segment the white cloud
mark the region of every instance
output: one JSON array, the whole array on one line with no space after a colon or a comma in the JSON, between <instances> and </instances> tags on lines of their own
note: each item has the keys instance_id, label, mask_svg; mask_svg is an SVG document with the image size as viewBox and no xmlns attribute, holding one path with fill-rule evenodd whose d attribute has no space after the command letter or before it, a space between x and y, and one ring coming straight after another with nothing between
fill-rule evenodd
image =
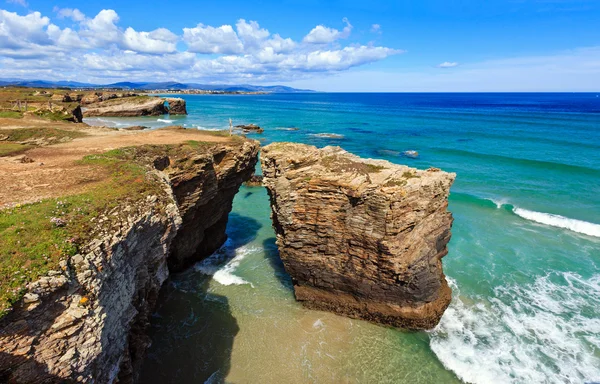
<instances>
[{"instance_id":1,"label":"white cloud","mask_svg":"<svg viewBox=\"0 0 600 384\"><path fill-rule=\"evenodd\" d=\"M85 20L85 16L82 12L77 9L66 8L62 9L55 7L54 11L58 14L59 18L69 18L73 20L73 21L80 22Z\"/></svg>"},{"instance_id":2,"label":"white cloud","mask_svg":"<svg viewBox=\"0 0 600 384\"><path fill-rule=\"evenodd\" d=\"M256 49L260 48L262 42L269 37L270 34L268 30L260 28L259 24L255 21L251 21L248 24L244 19L240 19L236 24L237 31L238 37L243 41L245 50L249 50Z\"/></svg>"},{"instance_id":3,"label":"white cloud","mask_svg":"<svg viewBox=\"0 0 600 384\"><path fill-rule=\"evenodd\" d=\"M8 4L9 3L20 5L24 7L26 7L28 6L28 2L25 0L7 0Z\"/></svg>"},{"instance_id":4,"label":"white cloud","mask_svg":"<svg viewBox=\"0 0 600 384\"><path fill-rule=\"evenodd\" d=\"M199 24L194 28L184 28L183 40L188 46L188 51L197 53L230 54L241 53L243 50L243 46L236 33L230 25L223 25L219 27L206 26Z\"/></svg>"},{"instance_id":5,"label":"white cloud","mask_svg":"<svg viewBox=\"0 0 600 384\"><path fill-rule=\"evenodd\" d=\"M0 47L23 47L32 44L38 44L43 45L51 43L45 29L50 23L49 17L44 17L38 12L32 12L25 16L21 16L16 13L0 10Z\"/></svg>"},{"instance_id":6,"label":"white cloud","mask_svg":"<svg viewBox=\"0 0 600 384\"><path fill-rule=\"evenodd\" d=\"M36 11L25 15L0 10L0 66L3 76L38 78L42 75L53 78L88 79L92 81L177 79L184 81L196 80L233 82L242 81L279 81L305 78L320 73L338 72L383 59L402 52L389 48L354 44L344 47L339 44L325 45L350 36L352 25L345 19L346 26L340 31L320 26L308 34L305 42L298 42L262 28L257 21L240 19L234 25L215 27L202 24L184 29L180 36L163 27L150 31L138 31L132 27L119 25L119 16L115 10L103 9L91 18L74 8L55 8L56 18L73 20L74 24L63 28ZM177 48L181 40L185 45Z\"/></svg>"},{"instance_id":7,"label":"white cloud","mask_svg":"<svg viewBox=\"0 0 600 384\"><path fill-rule=\"evenodd\" d=\"M377 33L380 34L382 33L381 28L382 27L378 24L373 24L371 27L370 31L373 33Z\"/></svg>"},{"instance_id":8,"label":"white cloud","mask_svg":"<svg viewBox=\"0 0 600 384\"><path fill-rule=\"evenodd\" d=\"M441 63L436 66L439 68L443 68L443 69L447 68L451 68L456 67L459 65L457 62L450 62L446 61L446 62Z\"/></svg>"},{"instance_id":9,"label":"white cloud","mask_svg":"<svg viewBox=\"0 0 600 384\"><path fill-rule=\"evenodd\" d=\"M165 29L160 29L150 32L138 32L129 26L123 34L123 48L137 52L160 54L161 53L172 53L176 51L176 46L177 36Z\"/></svg>"},{"instance_id":10,"label":"white cloud","mask_svg":"<svg viewBox=\"0 0 600 384\"><path fill-rule=\"evenodd\" d=\"M326 44L334 42L335 40L348 38L350 36L353 26L349 22L347 18L344 18L343 21L346 25L342 31L335 29L319 25L314 28L304 37L303 42L311 44Z\"/></svg>"}]
</instances>

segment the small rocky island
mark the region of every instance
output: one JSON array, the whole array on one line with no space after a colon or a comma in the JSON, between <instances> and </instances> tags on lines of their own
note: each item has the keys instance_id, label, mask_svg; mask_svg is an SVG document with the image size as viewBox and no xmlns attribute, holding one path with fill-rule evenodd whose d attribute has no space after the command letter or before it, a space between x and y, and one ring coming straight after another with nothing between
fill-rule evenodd
<instances>
[{"instance_id":1,"label":"small rocky island","mask_svg":"<svg viewBox=\"0 0 600 384\"><path fill-rule=\"evenodd\" d=\"M296 298L309 308L328 311L381 324L412 329L430 329L436 325L450 302L451 292L442 270L441 258L447 254L447 244L451 237L452 214L447 210L449 190L456 176L434 168L424 171L379 160L364 160L337 147L318 148L302 144L274 143L262 148L261 160L264 177L263 181L270 195L273 225L275 229L281 258L287 271L292 277Z\"/></svg>"}]
</instances>

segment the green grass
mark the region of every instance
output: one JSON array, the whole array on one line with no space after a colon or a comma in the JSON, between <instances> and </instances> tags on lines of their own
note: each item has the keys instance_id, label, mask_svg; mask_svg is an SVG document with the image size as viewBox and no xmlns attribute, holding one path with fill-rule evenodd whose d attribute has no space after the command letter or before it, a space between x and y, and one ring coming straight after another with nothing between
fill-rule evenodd
<instances>
[{"instance_id":1,"label":"green grass","mask_svg":"<svg viewBox=\"0 0 600 384\"><path fill-rule=\"evenodd\" d=\"M407 171L403 173L402 177L406 178L405 179L417 178L421 177L417 175L417 174L410 171Z\"/></svg>"},{"instance_id":2,"label":"green grass","mask_svg":"<svg viewBox=\"0 0 600 384\"><path fill-rule=\"evenodd\" d=\"M5 136L8 136L3 140L13 142L24 143L31 141L42 139L46 139L49 144L65 141L67 139L71 140L77 138L87 136L85 133L77 131L69 131L52 128L23 128L21 129L7 129L9 130L1 129L0 132L0 137Z\"/></svg>"},{"instance_id":3,"label":"green grass","mask_svg":"<svg viewBox=\"0 0 600 384\"><path fill-rule=\"evenodd\" d=\"M68 121L74 117L70 114L57 111L40 110L35 112L36 115L41 118L53 121Z\"/></svg>"},{"instance_id":4,"label":"green grass","mask_svg":"<svg viewBox=\"0 0 600 384\"><path fill-rule=\"evenodd\" d=\"M0 142L0 157L7 156L14 156L22 153L33 147L30 145L25 145L16 143L12 143Z\"/></svg>"},{"instance_id":5,"label":"green grass","mask_svg":"<svg viewBox=\"0 0 600 384\"><path fill-rule=\"evenodd\" d=\"M23 117L23 113L18 111L0 111L0 118L21 118Z\"/></svg>"},{"instance_id":6,"label":"green grass","mask_svg":"<svg viewBox=\"0 0 600 384\"><path fill-rule=\"evenodd\" d=\"M80 246L90 241L97 227L89 220L118 207L126 205L135 207L136 203L150 195L161 196L164 192L161 186L143 163L138 161L132 162L131 157L137 157L135 148L112 151L103 155L88 156L81 162L90 165L97 165L100 171L109 175L104 183L83 194L52 199L47 199L32 204L18 205L0 212L0 317L6 314L14 303L20 299L24 293L26 284L36 280L48 272L59 268L59 261L77 253ZM54 218L62 220L66 225L58 226L50 220ZM110 230L111 222L104 222L102 226ZM110 215L111 220L118 221L120 217Z\"/></svg>"}]
</instances>

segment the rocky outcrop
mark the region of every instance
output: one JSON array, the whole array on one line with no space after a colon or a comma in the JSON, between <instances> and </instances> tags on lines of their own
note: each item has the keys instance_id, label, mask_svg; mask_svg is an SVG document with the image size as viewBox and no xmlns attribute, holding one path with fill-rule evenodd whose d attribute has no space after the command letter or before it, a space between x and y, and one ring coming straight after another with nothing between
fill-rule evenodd
<instances>
[{"instance_id":1,"label":"rocky outcrop","mask_svg":"<svg viewBox=\"0 0 600 384\"><path fill-rule=\"evenodd\" d=\"M275 143L263 148L261 154L264 182L270 196L273 222L281 258L287 271L292 277L296 298L309 308L329 311L382 324L412 329L429 329L436 325L450 302L451 292L442 270L441 258L447 254L447 245L451 235L452 216L447 210L449 190L456 176L436 169L424 171L379 160L365 160L348 153L337 147L318 148L301 144Z\"/></svg>"},{"instance_id":2,"label":"rocky outcrop","mask_svg":"<svg viewBox=\"0 0 600 384\"><path fill-rule=\"evenodd\" d=\"M187 115L186 102L184 99L180 98L167 98L166 101L168 102L169 108L168 106L168 111L170 115Z\"/></svg>"},{"instance_id":3,"label":"rocky outcrop","mask_svg":"<svg viewBox=\"0 0 600 384\"><path fill-rule=\"evenodd\" d=\"M155 97L149 97L139 96L137 97L117 98L94 104L89 105L84 111L84 117L126 117L149 116L159 116L168 113L168 109L166 108L164 99Z\"/></svg>"},{"instance_id":4,"label":"rocky outcrop","mask_svg":"<svg viewBox=\"0 0 600 384\"><path fill-rule=\"evenodd\" d=\"M77 105L77 106L73 108L71 112L72 116L72 120L76 123L82 123L83 121L83 113L81 108L80 105Z\"/></svg>"},{"instance_id":5,"label":"rocky outcrop","mask_svg":"<svg viewBox=\"0 0 600 384\"><path fill-rule=\"evenodd\" d=\"M245 125L237 125L234 127L238 130L240 130L244 133L257 133L262 134L264 131L264 129L257 125L253 124L249 124Z\"/></svg>"},{"instance_id":6,"label":"rocky outcrop","mask_svg":"<svg viewBox=\"0 0 600 384\"><path fill-rule=\"evenodd\" d=\"M71 382L94 383L130 383L134 381L149 341L145 333L160 287L173 269L178 269L208 255L225 240L224 231L233 197L244 180L252 174L257 158L258 142L244 141L202 149L191 155L181 156L170 151L156 156L143 153L157 153L149 150L135 156L153 156L148 163L164 192L156 193L132 205L118 206L94 219L97 224L94 240L80 248L80 253L61 262L60 268L28 286L24 299L16 304L12 312L0 320L0 382L19 383L58 383Z\"/></svg>"}]
</instances>

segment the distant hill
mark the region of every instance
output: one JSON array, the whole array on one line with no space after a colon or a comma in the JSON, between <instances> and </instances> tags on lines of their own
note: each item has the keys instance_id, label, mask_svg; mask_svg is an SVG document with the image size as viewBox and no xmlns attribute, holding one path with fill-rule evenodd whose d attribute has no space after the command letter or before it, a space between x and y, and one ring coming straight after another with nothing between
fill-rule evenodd
<instances>
[{"instance_id":1,"label":"distant hill","mask_svg":"<svg viewBox=\"0 0 600 384\"><path fill-rule=\"evenodd\" d=\"M55 82L39 80L5 79L0 81L0 86L16 86L40 88L108 88L125 89L148 90L185 90L194 89L231 92L260 92L283 93L315 92L311 90L299 89L279 85L271 86L261 86L245 84L240 85L222 84L205 84L189 83L167 82L120 82L109 84L94 84L69 81L59 81Z\"/></svg>"}]
</instances>

